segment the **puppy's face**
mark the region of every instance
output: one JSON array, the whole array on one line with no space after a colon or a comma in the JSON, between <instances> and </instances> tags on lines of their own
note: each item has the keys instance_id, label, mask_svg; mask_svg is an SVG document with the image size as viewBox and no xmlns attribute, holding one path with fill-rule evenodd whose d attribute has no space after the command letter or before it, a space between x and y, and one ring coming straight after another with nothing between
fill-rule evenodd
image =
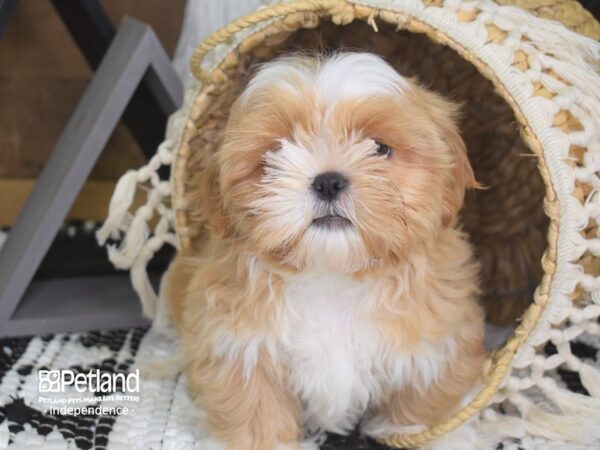
<instances>
[{"instance_id":1,"label":"puppy's face","mask_svg":"<svg viewBox=\"0 0 600 450\"><path fill-rule=\"evenodd\" d=\"M443 227L451 225L462 204L465 188L476 184L454 121L455 106L399 75L380 58L368 54L342 54L326 60L295 58L282 59L262 66L233 107L222 146L215 156L212 173L215 191L208 200L219 204L213 211L213 226L247 244L255 254L298 269L329 268L348 273L400 261L406 253L430 240Z\"/></svg>"}]
</instances>

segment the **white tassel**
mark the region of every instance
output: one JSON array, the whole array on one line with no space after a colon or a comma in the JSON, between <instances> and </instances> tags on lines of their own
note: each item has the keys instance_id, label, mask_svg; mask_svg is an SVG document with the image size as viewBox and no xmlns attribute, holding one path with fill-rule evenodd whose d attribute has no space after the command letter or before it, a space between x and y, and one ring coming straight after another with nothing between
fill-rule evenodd
<instances>
[{"instance_id":1,"label":"white tassel","mask_svg":"<svg viewBox=\"0 0 600 450\"><path fill-rule=\"evenodd\" d=\"M107 246L110 261L119 269L127 269L131 267L142 248L148 237L149 233L148 225L146 221L146 216L138 211L132 222L128 231L119 247L115 246Z\"/></svg>"},{"instance_id":2,"label":"white tassel","mask_svg":"<svg viewBox=\"0 0 600 450\"><path fill-rule=\"evenodd\" d=\"M600 398L600 373L597 369L590 365L583 362L579 370L579 374L583 385L593 398ZM600 414L599 410L596 414Z\"/></svg>"},{"instance_id":3,"label":"white tassel","mask_svg":"<svg viewBox=\"0 0 600 450\"><path fill-rule=\"evenodd\" d=\"M564 440L577 443L586 444L591 444L597 442L599 437L595 418L583 417L578 414L554 414L544 411L538 407L531 407L524 417L525 428L527 433L533 435L542 437L553 440Z\"/></svg>"},{"instance_id":4,"label":"white tassel","mask_svg":"<svg viewBox=\"0 0 600 450\"><path fill-rule=\"evenodd\" d=\"M531 408L524 417L547 431L546 437L556 439L563 439L584 444L600 444L600 427L598 427L598 414L600 410L600 399L571 392L563 388L558 387L554 381L547 377L539 381L539 386L549 400L553 402L559 409L560 413L554 414L543 411L537 407Z\"/></svg>"},{"instance_id":5,"label":"white tassel","mask_svg":"<svg viewBox=\"0 0 600 450\"><path fill-rule=\"evenodd\" d=\"M512 423L523 427L526 434L537 436L556 441L567 441L582 444L592 444L600 442L600 430L597 426L597 407L585 403L589 398L579 394L573 394L556 386L552 380L543 379L539 384L547 384L542 381L551 381L553 387L544 391L545 395L558 407L558 412L551 412L541 405L535 405L531 399L521 394L514 394L510 396L509 401L516 406L522 418L513 419ZM571 399L569 393L576 398ZM502 430L503 434L507 430Z\"/></svg>"},{"instance_id":6,"label":"white tassel","mask_svg":"<svg viewBox=\"0 0 600 450\"><path fill-rule=\"evenodd\" d=\"M103 245L110 235L114 238L118 237L117 234L124 222L124 220L133 201L135 195L137 183L137 172L133 170L128 170L119 180L116 186L109 205L109 211L108 216L103 225L96 233L96 237L99 244Z\"/></svg>"},{"instance_id":7,"label":"white tassel","mask_svg":"<svg viewBox=\"0 0 600 450\"><path fill-rule=\"evenodd\" d=\"M558 406L562 411L574 411L578 414L590 416L594 416L600 412L600 399L586 396L559 387L554 380L548 378L544 378L537 383L546 396Z\"/></svg>"},{"instance_id":8,"label":"white tassel","mask_svg":"<svg viewBox=\"0 0 600 450\"><path fill-rule=\"evenodd\" d=\"M156 294L149 280L146 268L148 262L141 260L136 262L131 268L130 275L133 287L140 299L142 306L142 311L145 317L152 319L155 317L158 299Z\"/></svg>"},{"instance_id":9,"label":"white tassel","mask_svg":"<svg viewBox=\"0 0 600 450\"><path fill-rule=\"evenodd\" d=\"M477 429L480 441L497 441L501 438L522 438L525 434L525 421L518 417L499 414L495 414L493 420L481 420L477 425ZM479 447L482 448L494 448L492 447Z\"/></svg>"}]
</instances>

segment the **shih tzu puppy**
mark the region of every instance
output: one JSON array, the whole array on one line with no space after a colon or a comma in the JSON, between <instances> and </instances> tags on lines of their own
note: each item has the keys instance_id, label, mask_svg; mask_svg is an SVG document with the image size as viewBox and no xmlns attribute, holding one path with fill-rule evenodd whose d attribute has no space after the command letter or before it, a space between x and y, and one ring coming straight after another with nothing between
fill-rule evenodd
<instances>
[{"instance_id":1,"label":"shih tzu puppy","mask_svg":"<svg viewBox=\"0 0 600 450\"><path fill-rule=\"evenodd\" d=\"M360 423L364 433L379 439L395 433L414 433L443 421L463 406L480 376L483 360L483 314L476 300L478 268L465 235L456 226L466 189L477 185L455 122L456 106L403 77L379 57L363 53L341 53L328 58L286 57L262 65L232 108L220 149L207 160L187 201L206 222L202 246L179 254L165 277L163 287L172 320L181 337L189 388L206 414L206 426L223 447L232 450L274 450L312 448L317 444L302 442L303 436L328 431L345 434ZM457 449L470 449L473 433L462 432ZM452 448L449 441L440 448Z\"/></svg>"}]
</instances>

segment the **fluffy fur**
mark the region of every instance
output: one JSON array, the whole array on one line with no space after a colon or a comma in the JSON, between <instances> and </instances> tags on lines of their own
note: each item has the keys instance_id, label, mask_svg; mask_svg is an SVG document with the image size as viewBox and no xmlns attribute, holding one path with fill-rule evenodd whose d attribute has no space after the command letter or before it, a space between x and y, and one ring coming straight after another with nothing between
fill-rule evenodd
<instances>
[{"instance_id":1,"label":"fluffy fur","mask_svg":"<svg viewBox=\"0 0 600 450\"><path fill-rule=\"evenodd\" d=\"M466 238L456 227L456 216L462 205L465 189L477 185L455 122L456 106L401 76L374 54L340 54L327 59L295 57L280 59L262 66L233 106L221 148L205 163L187 200L207 225L199 249L179 254L163 280L172 320L181 335L190 389L206 413L206 424L215 437L234 450L300 449L305 432L348 432L361 420L365 432L376 437L422 429L440 422L456 411L479 376L483 360L483 314L476 301L478 269ZM325 172L341 173L348 185L332 202L320 199L312 186L316 176ZM343 217L344 225L320 226L313 220L327 216Z\"/></svg>"}]
</instances>

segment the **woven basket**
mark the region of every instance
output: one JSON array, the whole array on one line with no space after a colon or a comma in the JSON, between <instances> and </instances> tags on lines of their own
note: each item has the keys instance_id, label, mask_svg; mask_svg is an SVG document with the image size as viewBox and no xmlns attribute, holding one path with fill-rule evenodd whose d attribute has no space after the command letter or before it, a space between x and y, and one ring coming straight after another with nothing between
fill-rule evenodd
<instances>
[{"instance_id":1,"label":"woven basket","mask_svg":"<svg viewBox=\"0 0 600 450\"><path fill-rule=\"evenodd\" d=\"M209 154L219 147L230 107L248 80L254 64L294 50L362 49L382 55L404 75L416 76L428 86L463 104L462 131L477 178L488 189L468 194L461 221L471 237L483 267L483 296L489 321L504 325L519 320L515 333L502 348L490 354L485 367L485 385L475 398L449 420L418 434L392 437L384 442L395 447L415 447L453 429L481 411L486 421L500 424L502 419L490 405L511 401L514 416L521 416L541 430L543 426L529 392L533 386L554 403L550 413L580 416L585 407L600 412L600 404L586 398L574 407L553 379L552 371L563 365L581 374L581 381L591 394L600 396L600 387L593 385L594 369L571 354L568 342L583 333L599 336L600 248L596 223L600 218L600 196L595 194L600 182L600 80L598 75L600 26L576 1L544 0L473 1L468 3L457 0L299 0L267 7L231 23L205 40L192 56L191 69L197 79L187 89L185 106L171 118L167 139L148 166L125 175L117 188L109 217L98 238L102 241L118 229L127 233L120 247L109 247L110 257L118 267L132 267L132 279L149 315L157 308L155 295L143 271L148 260L164 241L184 249L200 245L197 238L204 226L187 194L196 183L194 178ZM150 184L149 202L131 217L127 212L136 182ZM174 164L171 185L158 179L155 174L160 165ZM542 348L551 341L558 349L553 358L544 358ZM161 218L151 234L147 226L154 212ZM563 439L584 439L569 431Z\"/></svg>"},{"instance_id":2,"label":"woven basket","mask_svg":"<svg viewBox=\"0 0 600 450\"><path fill-rule=\"evenodd\" d=\"M397 33L399 17L392 17L383 11L381 24L374 21L379 11L364 6L344 8L338 4L328 8L327 2L309 2L297 8L299 12L277 13L277 22L245 39L227 56L230 60L211 74L203 73L201 66L203 57L213 46L255 23L265 24L267 17L264 12L238 21L207 39L193 57L192 67L197 77L217 81L216 88L210 82L203 91L208 95L226 97L207 105L205 113L194 118L198 132L189 137L192 157L183 154L188 166L181 165L180 180L185 184L188 174L197 173L193 165L202 165L203 151L219 146L224 120L204 124L210 114L225 118L234 96L245 83L249 69L253 63L270 59L280 53L297 49L327 50L344 48L368 50L382 55L404 75L415 76L432 88L464 103L463 134L477 178L488 189L467 196L462 223L471 237L482 265L483 300L488 321L497 325L510 325L523 313L542 277L542 269L539 263L545 248L548 221L543 209L544 185L537 167L537 162L520 136L511 107L495 91L494 85L480 74L476 64L471 64L450 48L432 44L429 40L414 34L423 30L403 24L403 28L414 33ZM523 2L514 0L501 3L517 4L542 17L560 20L571 28L595 38L600 37L600 24L576 2L536 1ZM202 228L202 224L182 217L179 230L190 238ZM490 42L505 40L506 32L490 24ZM428 5L442 5L440 1L426 1ZM327 19L332 15L339 18L336 24ZM183 196L186 188L178 192Z\"/></svg>"}]
</instances>

